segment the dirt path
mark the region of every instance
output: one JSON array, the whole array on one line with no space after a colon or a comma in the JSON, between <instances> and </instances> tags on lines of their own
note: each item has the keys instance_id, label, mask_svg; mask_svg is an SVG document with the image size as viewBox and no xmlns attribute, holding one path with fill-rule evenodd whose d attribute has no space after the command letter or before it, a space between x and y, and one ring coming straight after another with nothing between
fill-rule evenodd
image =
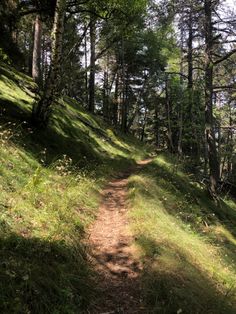
<instances>
[{"instance_id":1,"label":"dirt path","mask_svg":"<svg viewBox=\"0 0 236 314\"><path fill-rule=\"evenodd\" d=\"M96 270L99 275L97 284L101 293L99 298L95 302L92 309L88 313L97 314L116 314L121 313L126 314L147 313L142 305L140 282L139 278L142 267L135 255L134 248L132 245L132 236L128 229L128 224L126 198L128 177L146 164L151 160L146 160L138 163L136 168L120 174L118 178L109 183L102 193L102 199L98 216L95 222L91 227L89 231L89 245L91 248L91 254Z\"/></svg>"}]
</instances>

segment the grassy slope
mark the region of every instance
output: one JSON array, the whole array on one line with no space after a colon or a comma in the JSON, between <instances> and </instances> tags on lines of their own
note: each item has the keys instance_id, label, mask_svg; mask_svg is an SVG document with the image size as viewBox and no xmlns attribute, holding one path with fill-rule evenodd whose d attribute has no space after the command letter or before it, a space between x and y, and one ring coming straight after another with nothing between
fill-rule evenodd
<instances>
[{"instance_id":1,"label":"grassy slope","mask_svg":"<svg viewBox=\"0 0 236 314\"><path fill-rule=\"evenodd\" d=\"M131 138L121 136L108 128L98 119L84 111L77 103L70 99L61 100L55 106L52 120L48 129L39 132L30 128L28 121L34 100L34 91L36 87L32 81L26 76L5 65L0 64L0 120L1 124L0 135L0 254L1 258L0 279L0 313L79 313L90 302L93 295L93 275L89 268L81 242L85 227L94 217L98 204L98 194L105 179L115 171L132 163L137 159L143 158L144 154L143 148Z\"/></svg>"},{"instance_id":2,"label":"grassy slope","mask_svg":"<svg viewBox=\"0 0 236 314\"><path fill-rule=\"evenodd\" d=\"M198 184L194 182L193 178L180 169L176 168L174 160L166 155L162 154L138 174L131 177L129 181L129 194L130 204L132 208L133 230L136 236L136 243L144 260L143 285L146 300L152 313L236 313L236 206L234 202L225 199L220 208L210 201L203 188Z\"/></svg>"}]
</instances>

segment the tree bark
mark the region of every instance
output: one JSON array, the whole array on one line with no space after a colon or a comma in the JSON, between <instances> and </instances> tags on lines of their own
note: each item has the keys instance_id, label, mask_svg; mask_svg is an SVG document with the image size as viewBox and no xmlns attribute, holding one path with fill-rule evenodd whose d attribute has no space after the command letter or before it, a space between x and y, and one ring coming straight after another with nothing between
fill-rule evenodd
<instances>
[{"instance_id":1,"label":"tree bark","mask_svg":"<svg viewBox=\"0 0 236 314\"><path fill-rule=\"evenodd\" d=\"M91 12L90 19L90 66L89 85L89 103L88 110L93 113L95 108L95 63L96 53L95 49L96 37L96 21L94 16Z\"/></svg>"},{"instance_id":2,"label":"tree bark","mask_svg":"<svg viewBox=\"0 0 236 314\"><path fill-rule=\"evenodd\" d=\"M193 98L193 18L192 9L191 5L189 9L188 26L188 44L187 42L188 48L188 53L187 57L188 67L188 118L191 124L192 120L192 116ZM192 133L191 135L193 136L193 133L191 132Z\"/></svg>"},{"instance_id":3,"label":"tree bark","mask_svg":"<svg viewBox=\"0 0 236 314\"><path fill-rule=\"evenodd\" d=\"M105 65L103 79L103 117L106 122L110 121L110 116L109 99L109 63L109 57L108 54L105 58Z\"/></svg>"},{"instance_id":4,"label":"tree bark","mask_svg":"<svg viewBox=\"0 0 236 314\"><path fill-rule=\"evenodd\" d=\"M166 114L168 126L167 129L168 149L171 153L174 153L175 150L174 149L172 133L171 122L171 104L169 94L168 79L168 75L165 80L165 85L166 99L165 103L166 105Z\"/></svg>"},{"instance_id":5,"label":"tree bark","mask_svg":"<svg viewBox=\"0 0 236 314\"><path fill-rule=\"evenodd\" d=\"M213 64L212 55L214 47L213 28L212 16L213 4L212 0L204 0L205 22L205 132L207 147L208 162L210 175L209 186L209 190L212 195L215 196L217 195L217 191L220 174L220 170L218 157L216 145L216 141L214 128L213 113Z\"/></svg>"},{"instance_id":6,"label":"tree bark","mask_svg":"<svg viewBox=\"0 0 236 314\"><path fill-rule=\"evenodd\" d=\"M87 47L87 32L85 33L84 42L84 47L85 63L85 97L86 107L87 109L89 105L89 101L88 86L88 74L87 70L88 68L88 64ZM85 26L85 32L87 27L88 26Z\"/></svg>"},{"instance_id":7,"label":"tree bark","mask_svg":"<svg viewBox=\"0 0 236 314\"><path fill-rule=\"evenodd\" d=\"M66 0L57 0L56 5L54 19L53 28L51 38L52 38L51 45L51 61L50 68L46 84L45 85L44 92L42 97L38 104L34 107L33 112L33 122L36 126L41 127L46 126L49 120L50 115L51 111L51 106L55 98L57 91L60 71L62 50L62 46L64 27L64 21L66 5Z\"/></svg>"},{"instance_id":8,"label":"tree bark","mask_svg":"<svg viewBox=\"0 0 236 314\"><path fill-rule=\"evenodd\" d=\"M104 78L103 87L103 117L105 121L109 121L109 115L110 117L109 108L109 104L108 87L108 75L107 68L104 72L104 76L103 80Z\"/></svg>"},{"instance_id":9,"label":"tree bark","mask_svg":"<svg viewBox=\"0 0 236 314\"><path fill-rule=\"evenodd\" d=\"M120 76L119 69L116 74L115 83L114 99L112 105L112 115L113 125L117 125L118 121L118 114L119 98L119 90L120 80Z\"/></svg>"},{"instance_id":10,"label":"tree bark","mask_svg":"<svg viewBox=\"0 0 236 314\"><path fill-rule=\"evenodd\" d=\"M35 81L35 82L39 84L41 80L40 81L41 73L40 69L41 55L41 50L42 30L42 25L41 20L39 14L37 14L36 17L34 27L34 42L33 46L32 65L32 76Z\"/></svg>"},{"instance_id":11,"label":"tree bark","mask_svg":"<svg viewBox=\"0 0 236 314\"><path fill-rule=\"evenodd\" d=\"M127 107L128 81L128 74L125 68L125 64L124 45L124 39L122 36L121 48L122 60L122 95L121 120L121 128L122 132L126 133L127 129Z\"/></svg>"},{"instance_id":12,"label":"tree bark","mask_svg":"<svg viewBox=\"0 0 236 314\"><path fill-rule=\"evenodd\" d=\"M188 88L190 92L192 92L193 84L193 22L192 9L190 6L189 10L188 27L188 54L187 58L188 64ZM191 106L190 108L190 113L191 111Z\"/></svg>"},{"instance_id":13,"label":"tree bark","mask_svg":"<svg viewBox=\"0 0 236 314\"><path fill-rule=\"evenodd\" d=\"M123 133L126 133L127 131L127 127L128 109L128 74L126 74L126 79L124 76L123 89L122 101L121 116L121 129Z\"/></svg>"}]
</instances>

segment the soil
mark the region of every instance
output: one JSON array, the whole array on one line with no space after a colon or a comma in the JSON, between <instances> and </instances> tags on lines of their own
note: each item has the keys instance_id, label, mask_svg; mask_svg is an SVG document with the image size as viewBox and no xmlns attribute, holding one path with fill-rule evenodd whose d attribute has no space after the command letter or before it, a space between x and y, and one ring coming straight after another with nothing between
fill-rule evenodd
<instances>
[{"instance_id":1,"label":"soil","mask_svg":"<svg viewBox=\"0 0 236 314\"><path fill-rule=\"evenodd\" d=\"M110 182L102 192L99 212L95 223L90 227L88 240L90 249L90 253L95 270L98 275L96 284L100 292L98 297L94 302L92 307L88 312L92 314L135 314L148 313L145 309L141 295L141 282L140 277L142 269L142 265L138 259L138 255L133 244L134 240L132 235L129 229L128 208L126 200L128 179L130 175L136 172L151 161L149 159L138 163L136 167L128 170L122 173L114 180Z\"/></svg>"}]
</instances>

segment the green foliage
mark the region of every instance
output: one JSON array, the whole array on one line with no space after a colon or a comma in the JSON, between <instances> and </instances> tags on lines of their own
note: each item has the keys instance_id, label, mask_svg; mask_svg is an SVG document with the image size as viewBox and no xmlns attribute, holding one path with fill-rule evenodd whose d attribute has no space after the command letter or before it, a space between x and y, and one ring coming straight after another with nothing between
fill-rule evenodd
<instances>
[{"instance_id":1,"label":"green foliage","mask_svg":"<svg viewBox=\"0 0 236 314\"><path fill-rule=\"evenodd\" d=\"M0 48L0 61L2 61L8 64L11 64L11 61L7 54L5 53L3 48Z\"/></svg>"}]
</instances>

